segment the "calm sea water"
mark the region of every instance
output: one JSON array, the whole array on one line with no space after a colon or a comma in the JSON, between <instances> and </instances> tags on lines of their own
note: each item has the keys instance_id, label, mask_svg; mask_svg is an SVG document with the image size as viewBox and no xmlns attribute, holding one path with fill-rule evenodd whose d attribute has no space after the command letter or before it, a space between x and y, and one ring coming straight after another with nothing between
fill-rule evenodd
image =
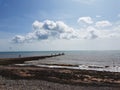
<instances>
[{"instance_id":1,"label":"calm sea water","mask_svg":"<svg viewBox=\"0 0 120 90\"><path fill-rule=\"evenodd\" d=\"M65 54L66 55L56 57L50 58L43 60L41 60L26 62L27 63L38 65L41 64L47 64L45 63L50 64L73 64L84 65L82 64L87 65L107 65L112 66L113 64L119 66L120 66L120 51L30 51L32 52L28 51L30 52L0 52L0 58L5 58L18 57L20 53L23 57L26 56L37 56L42 55L40 56L45 55L51 55L51 53L53 54L61 52L64 52Z\"/></svg>"}]
</instances>

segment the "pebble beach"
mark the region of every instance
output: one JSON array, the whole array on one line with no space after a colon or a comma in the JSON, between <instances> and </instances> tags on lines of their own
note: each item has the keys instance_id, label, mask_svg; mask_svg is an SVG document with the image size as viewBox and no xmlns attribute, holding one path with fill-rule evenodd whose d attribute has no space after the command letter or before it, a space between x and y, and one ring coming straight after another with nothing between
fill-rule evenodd
<instances>
[{"instance_id":1,"label":"pebble beach","mask_svg":"<svg viewBox=\"0 0 120 90\"><path fill-rule=\"evenodd\" d=\"M0 77L0 90L119 90L120 88L118 87L106 87L108 86L99 87L95 86L97 87L93 86L86 86L80 85L82 86L78 85L80 86L74 85L63 84L51 82L40 80L10 80L6 79L1 76Z\"/></svg>"}]
</instances>

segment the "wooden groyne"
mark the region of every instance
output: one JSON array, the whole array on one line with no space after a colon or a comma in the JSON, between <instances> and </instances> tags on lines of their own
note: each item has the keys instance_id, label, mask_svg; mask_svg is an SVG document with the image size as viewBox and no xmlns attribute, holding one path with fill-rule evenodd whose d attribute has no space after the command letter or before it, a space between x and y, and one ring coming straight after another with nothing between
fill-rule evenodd
<instances>
[{"instance_id":1,"label":"wooden groyne","mask_svg":"<svg viewBox=\"0 0 120 90\"><path fill-rule=\"evenodd\" d=\"M25 62L26 61L30 61L42 59L54 57L58 56L65 55L64 53L57 53L59 54L54 54L43 56L35 56L25 57L21 57L21 56L20 54L18 58L1 58L0 61L0 65L6 65L17 64L21 64Z\"/></svg>"}]
</instances>

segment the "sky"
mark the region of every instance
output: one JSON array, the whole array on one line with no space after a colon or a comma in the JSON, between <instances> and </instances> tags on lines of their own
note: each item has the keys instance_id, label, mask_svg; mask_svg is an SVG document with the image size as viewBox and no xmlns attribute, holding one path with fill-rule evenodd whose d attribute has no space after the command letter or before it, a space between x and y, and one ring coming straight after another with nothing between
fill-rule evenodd
<instances>
[{"instance_id":1,"label":"sky","mask_svg":"<svg viewBox=\"0 0 120 90\"><path fill-rule=\"evenodd\" d=\"M41 51L60 50L120 50L120 0L0 0L0 51Z\"/></svg>"}]
</instances>

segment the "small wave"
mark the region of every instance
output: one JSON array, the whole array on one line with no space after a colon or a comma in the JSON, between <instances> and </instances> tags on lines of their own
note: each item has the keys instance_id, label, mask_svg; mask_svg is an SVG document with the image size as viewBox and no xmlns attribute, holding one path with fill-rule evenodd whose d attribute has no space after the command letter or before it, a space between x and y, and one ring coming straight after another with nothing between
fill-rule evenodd
<instances>
[{"instance_id":1,"label":"small wave","mask_svg":"<svg viewBox=\"0 0 120 90\"><path fill-rule=\"evenodd\" d=\"M41 64L37 65L25 64L16 64L14 65L21 66L32 66L41 67L54 68L58 68L71 69L79 69L83 70L81 69L85 70L89 70L102 71L116 72L120 72L120 67L118 66L104 66L90 65L77 65L79 66L75 65L71 66L73 65L69 66L71 65L58 65L60 64L56 65L49 65Z\"/></svg>"}]
</instances>

